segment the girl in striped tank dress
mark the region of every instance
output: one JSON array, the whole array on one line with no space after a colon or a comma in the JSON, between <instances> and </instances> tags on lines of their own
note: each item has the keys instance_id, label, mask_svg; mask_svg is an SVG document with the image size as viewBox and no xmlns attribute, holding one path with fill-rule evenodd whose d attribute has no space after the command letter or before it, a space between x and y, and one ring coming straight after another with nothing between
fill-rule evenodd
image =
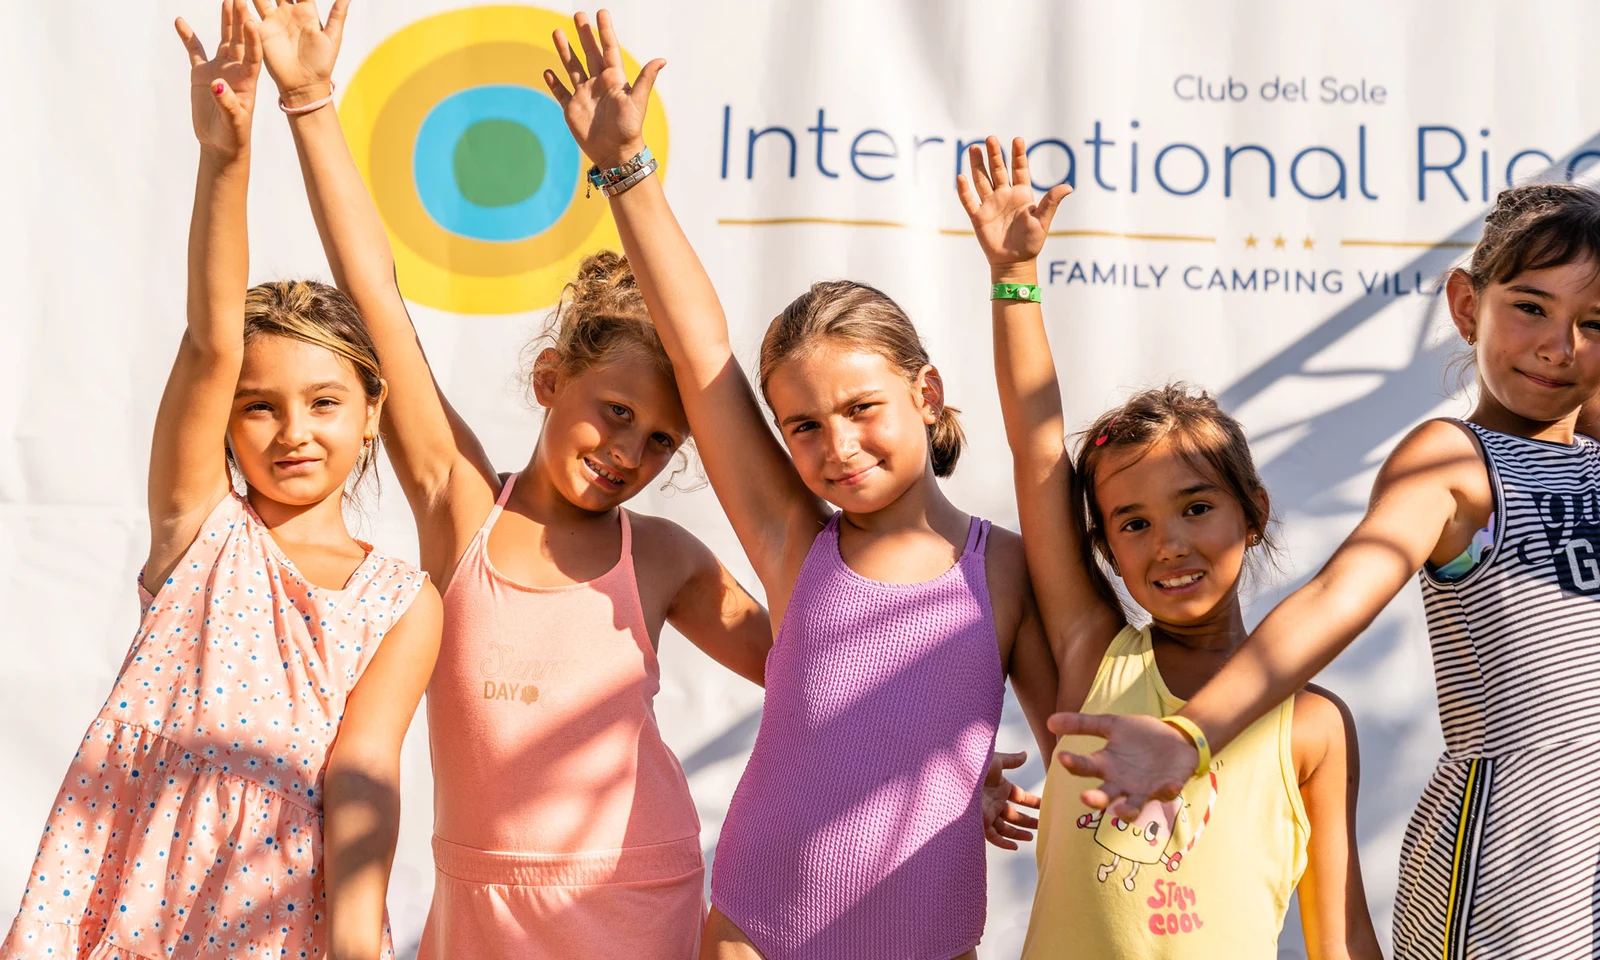
<instances>
[{"instance_id":1,"label":"girl in striped tank dress","mask_svg":"<svg viewBox=\"0 0 1600 960\"><path fill-rule=\"evenodd\" d=\"M1453 321L1475 356L1480 399L1467 421L1429 420L1403 439L1381 468L1366 517L1320 572L1267 616L1232 661L1180 713L1196 726L1189 735L1156 720L1062 714L1051 721L1056 730L1108 738L1098 754L1062 757L1070 770L1106 781L1084 801L1122 811L1177 792L1202 755L1219 749L1290 691L1308 680L1369 623L1413 574L1421 573L1446 748L1405 833L1393 933L1397 957L1437 960L1590 956L1600 922L1600 709L1600 445L1577 431L1600 389L1600 193L1574 184L1537 184L1502 192L1469 263L1448 276L1446 293Z\"/></svg>"},{"instance_id":2,"label":"girl in striped tank dress","mask_svg":"<svg viewBox=\"0 0 1600 960\"><path fill-rule=\"evenodd\" d=\"M766 702L755 746L724 821L713 864L712 909L702 956L724 960L942 960L973 955L986 917L985 822L980 793L998 724L1007 673L1018 678L1018 695L1038 734L1055 697L1055 671L1033 607L1020 538L956 508L937 483L953 471L963 440L938 373L909 318L892 299L870 286L846 281L814 284L772 321L761 347L759 380L782 437L774 436L731 349L726 319L709 278L674 217L641 140L649 86L663 63L653 61L631 85L607 13L595 25L581 12L576 18L581 58L559 32L555 41L570 88L551 71L545 77L585 155L592 158L672 367L712 485L764 586L778 631L766 667Z\"/></svg>"}]
</instances>

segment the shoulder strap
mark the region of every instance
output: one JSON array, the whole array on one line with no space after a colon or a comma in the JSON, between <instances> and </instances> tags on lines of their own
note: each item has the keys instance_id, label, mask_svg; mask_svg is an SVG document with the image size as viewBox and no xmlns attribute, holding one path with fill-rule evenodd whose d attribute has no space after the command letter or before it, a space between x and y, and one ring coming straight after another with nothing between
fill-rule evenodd
<instances>
[{"instance_id":1,"label":"shoulder strap","mask_svg":"<svg viewBox=\"0 0 1600 960\"><path fill-rule=\"evenodd\" d=\"M515 483L519 479L520 473L513 473L508 474L496 502L496 507L503 509L509 498Z\"/></svg>"},{"instance_id":2,"label":"shoulder strap","mask_svg":"<svg viewBox=\"0 0 1600 960\"><path fill-rule=\"evenodd\" d=\"M963 556L975 553L981 553L985 550L987 537L990 527L989 521L973 516L969 528L969 535L963 550Z\"/></svg>"},{"instance_id":3,"label":"shoulder strap","mask_svg":"<svg viewBox=\"0 0 1600 960\"><path fill-rule=\"evenodd\" d=\"M621 537L620 560L631 560L631 521L628 510L624 508L619 508L621 527Z\"/></svg>"}]
</instances>

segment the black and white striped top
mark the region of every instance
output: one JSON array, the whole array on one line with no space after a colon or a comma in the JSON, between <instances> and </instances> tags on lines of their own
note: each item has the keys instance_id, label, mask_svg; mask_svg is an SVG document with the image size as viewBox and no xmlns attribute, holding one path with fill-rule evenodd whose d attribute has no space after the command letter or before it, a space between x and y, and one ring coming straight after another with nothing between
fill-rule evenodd
<instances>
[{"instance_id":1,"label":"black and white striped top","mask_svg":"<svg viewBox=\"0 0 1600 960\"><path fill-rule=\"evenodd\" d=\"M1496 535L1492 548L1473 570L1457 581L1442 581L1425 569L1420 577L1437 678L1439 709L1448 758L1497 757L1536 745L1594 737L1594 721L1600 718L1600 444L1580 434L1572 445L1526 439L1467 424L1482 444L1495 501Z\"/></svg>"}]
</instances>

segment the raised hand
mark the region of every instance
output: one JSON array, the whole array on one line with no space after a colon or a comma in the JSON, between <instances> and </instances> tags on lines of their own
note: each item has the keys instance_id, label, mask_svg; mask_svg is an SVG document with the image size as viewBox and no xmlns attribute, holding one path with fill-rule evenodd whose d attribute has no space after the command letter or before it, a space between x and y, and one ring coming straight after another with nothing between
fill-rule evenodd
<instances>
[{"instance_id":1,"label":"raised hand","mask_svg":"<svg viewBox=\"0 0 1600 960\"><path fill-rule=\"evenodd\" d=\"M986 840L1001 849L1018 850L1017 841L1032 841L1033 835L1029 831L1038 828L1038 820L1020 808L1039 809L1042 800L1008 780L1004 775L1004 771L1019 768L1027 759L1026 751L1012 753L994 752L982 788L982 803Z\"/></svg>"},{"instance_id":2,"label":"raised hand","mask_svg":"<svg viewBox=\"0 0 1600 960\"><path fill-rule=\"evenodd\" d=\"M191 63L191 106L194 131L203 149L226 158L235 158L248 149L259 73L263 56L262 39L257 26L250 17L245 0L224 0L221 4L221 37L214 56L208 59L202 43L184 19L177 18L175 27L189 55Z\"/></svg>"},{"instance_id":3,"label":"raised hand","mask_svg":"<svg viewBox=\"0 0 1600 960\"><path fill-rule=\"evenodd\" d=\"M957 175L958 196L971 221L979 243L991 265L998 266L1034 260L1042 249L1053 217L1061 200L1071 193L1071 187L1065 184L1056 185L1036 204L1028 166L1025 143L1022 138L1014 138L1009 172L996 137L986 139L987 163L982 149L974 144L969 150L970 182L966 175Z\"/></svg>"},{"instance_id":4,"label":"raised hand","mask_svg":"<svg viewBox=\"0 0 1600 960\"><path fill-rule=\"evenodd\" d=\"M645 64L631 85L624 70L621 48L614 31L609 11L603 9L597 12L598 32L583 12L575 14L574 23L588 66L573 51L563 30L553 33L554 44L572 85L571 91L551 70L544 73L545 81L564 112L566 121L582 152L603 169L616 166L638 154L644 147L642 133L649 95L657 76L667 61L658 58Z\"/></svg>"},{"instance_id":5,"label":"raised hand","mask_svg":"<svg viewBox=\"0 0 1600 960\"><path fill-rule=\"evenodd\" d=\"M1109 811L1131 822L1149 800L1173 800L1193 774L1198 758L1196 748L1183 734L1155 717L1136 715L1093 715L1067 712L1050 716L1048 728L1059 735L1078 735L1098 737L1107 740L1101 750L1087 756L1061 751L1057 755L1067 770L1079 777L1102 779L1102 786L1084 791L1080 797L1086 806Z\"/></svg>"},{"instance_id":6,"label":"raised hand","mask_svg":"<svg viewBox=\"0 0 1600 960\"><path fill-rule=\"evenodd\" d=\"M261 18L260 26L267 70L278 87L283 103L292 107L329 96L332 72L342 40L342 34L350 0L334 0L324 25L315 3L310 0L254 0L254 5Z\"/></svg>"}]
</instances>

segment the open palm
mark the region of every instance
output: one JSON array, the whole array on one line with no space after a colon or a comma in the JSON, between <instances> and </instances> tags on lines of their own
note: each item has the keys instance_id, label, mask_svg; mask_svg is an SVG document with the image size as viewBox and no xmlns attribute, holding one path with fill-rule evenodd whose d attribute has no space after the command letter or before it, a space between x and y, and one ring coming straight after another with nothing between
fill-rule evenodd
<instances>
[{"instance_id":1,"label":"open palm","mask_svg":"<svg viewBox=\"0 0 1600 960\"><path fill-rule=\"evenodd\" d=\"M316 4L310 0L254 0L254 5L261 18L260 27L267 69L287 103L297 92L312 91L317 98L327 93L322 88L329 84L342 40L342 33L350 0L335 0L330 9L326 24L322 21Z\"/></svg>"},{"instance_id":2,"label":"open palm","mask_svg":"<svg viewBox=\"0 0 1600 960\"><path fill-rule=\"evenodd\" d=\"M578 59L563 31L554 31L554 43L573 87L570 91L550 70L544 74L548 86L563 110L566 122L584 154L601 167L613 167L637 154L643 147L642 133L649 96L657 74L666 62L658 59L645 64L635 82L629 83L609 12L602 9L597 15L598 32L583 12L575 14L574 24L588 64Z\"/></svg>"},{"instance_id":3,"label":"open palm","mask_svg":"<svg viewBox=\"0 0 1600 960\"><path fill-rule=\"evenodd\" d=\"M201 42L187 22L179 18L174 25L189 55L191 64L191 106L194 131L202 147L230 157L238 155L248 146L258 79L263 56L261 35L249 15L245 0L223 0L221 7L221 38L214 55L208 58Z\"/></svg>"},{"instance_id":4,"label":"open palm","mask_svg":"<svg viewBox=\"0 0 1600 960\"><path fill-rule=\"evenodd\" d=\"M990 136L982 149L974 144L969 151L970 182L965 174L958 176L958 195L971 221L981 247L992 266L1034 260L1045 243L1053 217L1061 200L1072 192L1065 183L1054 187L1036 203L1028 167L1025 142L1020 138L1013 140L1013 152L1009 172L997 138Z\"/></svg>"}]
</instances>

